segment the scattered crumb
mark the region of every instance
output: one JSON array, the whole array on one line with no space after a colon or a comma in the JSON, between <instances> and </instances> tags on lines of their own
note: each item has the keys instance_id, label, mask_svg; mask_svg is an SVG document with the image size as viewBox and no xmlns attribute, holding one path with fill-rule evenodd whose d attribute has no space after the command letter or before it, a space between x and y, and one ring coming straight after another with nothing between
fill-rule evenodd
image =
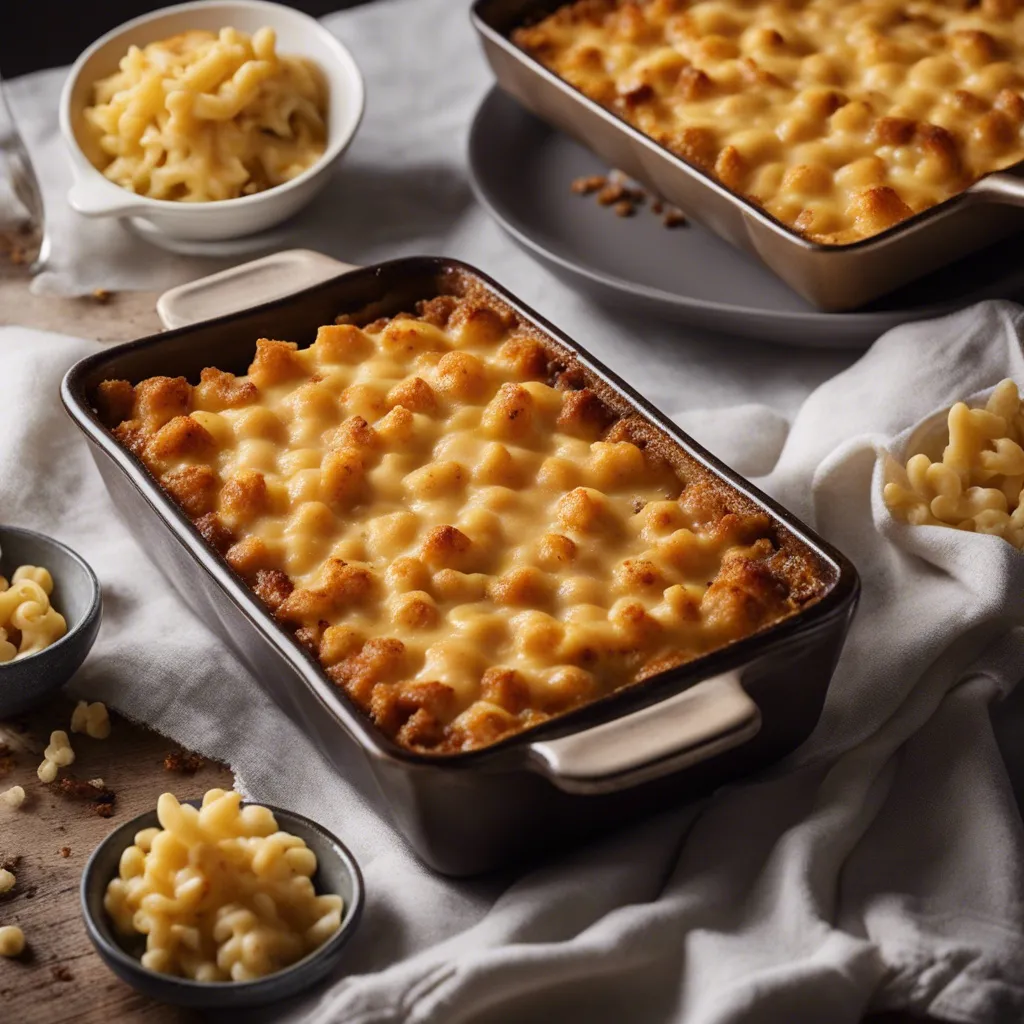
<instances>
[{"instance_id":1,"label":"scattered crumb","mask_svg":"<svg viewBox=\"0 0 1024 1024\"><path fill-rule=\"evenodd\" d=\"M70 982L74 980L74 976L68 967L64 965L55 965L51 967L51 974L54 980L59 982L66 983Z\"/></svg>"},{"instance_id":2,"label":"scattered crumb","mask_svg":"<svg viewBox=\"0 0 1024 1024\"><path fill-rule=\"evenodd\" d=\"M16 855L16 856L0 859L0 870L4 870L15 873L22 859L20 855Z\"/></svg>"},{"instance_id":3,"label":"scattered crumb","mask_svg":"<svg viewBox=\"0 0 1024 1024\"><path fill-rule=\"evenodd\" d=\"M106 788L104 780L101 778L96 778L88 781L88 784L94 787L94 788L102 790Z\"/></svg>"},{"instance_id":4,"label":"scattered crumb","mask_svg":"<svg viewBox=\"0 0 1024 1024\"><path fill-rule=\"evenodd\" d=\"M70 846L63 846L59 851L62 858L66 859L70 857L72 852Z\"/></svg>"},{"instance_id":5,"label":"scattered crumb","mask_svg":"<svg viewBox=\"0 0 1024 1024\"><path fill-rule=\"evenodd\" d=\"M163 761L164 771L187 775L193 775L205 766L207 762L205 758L195 753L182 749L166 754Z\"/></svg>"},{"instance_id":6,"label":"scattered crumb","mask_svg":"<svg viewBox=\"0 0 1024 1024\"><path fill-rule=\"evenodd\" d=\"M99 304L106 304L111 300L113 293L103 288L96 288L92 294L92 298Z\"/></svg>"},{"instance_id":7,"label":"scattered crumb","mask_svg":"<svg viewBox=\"0 0 1024 1024\"><path fill-rule=\"evenodd\" d=\"M574 194L581 195L588 195L598 191L605 187L607 180L604 176L596 175L582 177L576 178L571 185L571 190Z\"/></svg>"},{"instance_id":8,"label":"scattered crumb","mask_svg":"<svg viewBox=\"0 0 1024 1024\"><path fill-rule=\"evenodd\" d=\"M59 794L67 798L93 802L95 814L108 819L113 813L113 806L116 800L116 795L112 790L105 788L99 789L86 781L82 781L71 776L64 776L50 787Z\"/></svg>"},{"instance_id":9,"label":"scattered crumb","mask_svg":"<svg viewBox=\"0 0 1024 1024\"><path fill-rule=\"evenodd\" d=\"M25 890L23 894L26 899L30 899L35 897L38 891L38 886L32 886Z\"/></svg>"},{"instance_id":10,"label":"scattered crumb","mask_svg":"<svg viewBox=\"0 0 1024 1024\"><path fill-rule=\"evenodd\" d=\"M624 173L618 170L612 170L607 177L596 175L577 177L571 184L571 190L574 194L585 196L595 194L599 205L610 208L621 219L635 216L639 208L648 203L652 213L661 217L666 228L678 227L688 222L683 213L676 208L666 204L664 200L631 181Z\"/></svg>"},{"instance_id":11,"label":"scattered crumb","mask_svg":"<svg viewBox=\"0 0 1024 1024\"><path fill-rule=\"evenodd\" d=\"M611 206L626 198L626 189L622 184L616 183L609 183L597 193L597 200L600 205L605 206Z\"/></svg>"},{"instance_id":12,"label":"scattered crumb","mask_svg":"<svg viewBox=\"0 0 1024 1024\"><path fill-rule=\"evenodd\" d=\"M12 770L15 764L15 756L7 744L0 742L0 777L4 776Z\"/></svg>"}]
</instances>

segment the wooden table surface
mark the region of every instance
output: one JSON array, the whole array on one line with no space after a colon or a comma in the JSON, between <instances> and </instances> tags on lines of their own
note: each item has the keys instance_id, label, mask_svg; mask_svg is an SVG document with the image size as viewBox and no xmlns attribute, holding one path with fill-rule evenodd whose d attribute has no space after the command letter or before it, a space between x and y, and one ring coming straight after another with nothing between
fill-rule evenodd
<instances>
[{"instance_id":1,"label":"wooden table surface","mask_svg":"<svg viewBox=\"0 0 1024 1024\"><path fill-rule=\"evenodd\" d=\"M23 928L29 948L18 960L0 960L0 1021L15 1024L132 1024L192 1024L197 1015L153 1003L113 976L94 952L82 925L77 887L88 854L115 825L154 807L159 794L169 789L182 799L194 798L213 787L231 788L231 773L217 765L205 765L194 776L167 773L163 757L177 748L155 733L114 716L112 734L105 742L72 735L77 758L71 771L82 780L101 778L117 797L112 819L99 818L90 804L59 797L38 781L36 771L51 730L68 729L73 702L62 696L17 721L0 721L0 742L10 749L10 758L0 758L0 791L17 784L25 788L28 798L22 809L12 812L0 806L0 862L19 857L15 890L0 899L0 925L14 922ZM93 298L59 299L31 295L24 276L0 277L0 325L19 324L113 343L159 331L154 293L123 293L100 302ZM870 1016L864 1024L906 1024L923 1019L900 1013ZM785 1024L820 1024L788 1020Z\"/></svg>"},{"instance_id":2,"label":"wooden table surface","mask_svg":"<svg viewBox=\"0 0 1024 1024\"><path fill-rule=\"evenodd\" d=\"M191 776L167 772L163 758L178 748L159 735L114 716L111 737L103 742L71 734L76 760L70 771L81 780L100 778L117 794L112 819L99 818L91 804L57 796L37 780L36 772L51 730L68 730L73 702L62 695L22 719L0 722L0 742L10 750L9 758L0 757L0 792L13 785L23 785L29 798L18 812L0 807L0 863L19 857L14 891L0 898L0 924L16 923L23 928L29 948L23 958L0 961L0 1021L15 1024L144 1022L156 1024L182 1024L198 1019L192 1014L153 1003L116 978L93 951L81 921L77 888L87 856L114 826L154 807L160 793L170 790L183 799L196 797L212 787L232 788L232 774L218 765L207 765ZM153 293L113 295L105 304L92 298L63 300L31 295L23 276L0 278L0 324L20 324L112 342L136 337L160 330Z\"/></svg>"}]
</instances>

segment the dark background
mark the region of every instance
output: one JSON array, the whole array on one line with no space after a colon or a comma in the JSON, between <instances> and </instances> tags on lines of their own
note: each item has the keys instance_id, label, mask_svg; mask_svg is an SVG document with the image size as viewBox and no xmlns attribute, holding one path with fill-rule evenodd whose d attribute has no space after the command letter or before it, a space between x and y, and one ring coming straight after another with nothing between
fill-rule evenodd
<instances>
[{"instance_id":1,"label":"dark background","mask_svg":"<svg viewBox=\"0 0 1024 1024\"><path fill-rule=\"evenodd\" d=\"M69 64L96 38L128 19L158 8L172 5L172 0L164 3L144 0L0 0L1 5L11 4L17 6L0 37L0 74L7 78L43 68ZM355 6L368 0L282 0L288 5L318 16L343 8Z\"/></svg>"}]
</instances>

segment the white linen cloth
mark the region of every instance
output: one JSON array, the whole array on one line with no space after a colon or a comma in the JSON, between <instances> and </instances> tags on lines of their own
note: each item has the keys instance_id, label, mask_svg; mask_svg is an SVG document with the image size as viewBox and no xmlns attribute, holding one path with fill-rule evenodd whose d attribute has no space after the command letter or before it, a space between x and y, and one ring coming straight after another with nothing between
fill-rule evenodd
<instances>
[{"instance_id":1,"label":"white linen cloth","mask_svg":"<svg viewBox=\"0 0 1024 1024\"><path fill-rule=\"evenodd\" d=\"M96 344L14 328L0 330L0 521L43 528L80 550L104 581L105 619L97 647L72 686L200 751L229 761L245 793L317 818L351 844L366 872L369 905L334 985L300 1005L269 1010L265 1018L353 1024L443 1024L553 1021L594 1024L856 1022L867 1009L905 1007L952 1021L995 1022L1024 1020L1024 833L990 721L990 704L1012 692L1024 652L1024 556L998 538L897 524L882 505L878 452L901 447L900 428L1009 374L1024 384L1020 307L988 303L938 322L903 327L882 338L860 362L813 392L800 410L764 486L846 552L862 572L864 597L815 735L789 762L701 803L676 808L525 873L449 881L424 869L369 803L365 768L336 773L254 680L177 598L126 534L75 430L59 408L56 389L63 370ZM699 438L710 438L721 456L740 463L753 436L779 437L779 415L751 408L680 416ZM1023 718L1020 698L1005 702L1019 726Z\"/></svg>"},{"instance_id":2,"label":"white linen cloth","mask_svg":"<svg viewBox=\"0 0 1024 1024\"><path fill-rule=\"evenodd\" d=\"M0 330L0 521L43 529L74 545L95 566L105 586L105 622L96 648L73 688L234 767L245 793L316 817L348 841L367 872L367 913L333 987L298 1006L268 1011L267 1018L369 1024L603 1022L855 1022L867 1008L905 1007L958 1022L1023 1020L1024 838L988 711L1018 680L1022 556L1000 540L895 524L880 505L875 452L926 413L1011 374L1024 385L1017 307L988 304L944 321L894 331L846 373L849 354L789 351L694 332L594 307L517 250L471 201L464 166L465 128L489 80L466 23L465 4L442 0L386 0L326 20L357 56L368 82L368 112L361 132L325 195L288 228L286 240L360 263L415 252L440 252L474 261L577 338L724 459L761 483L854 558L864 578L862 606L816 736L790 763L697 805L679 807L528 873L453 883L424 869L369 803L373 788L357 758L340 776L168 587L126 535L78 436L58 407L57 385L64 370L96 344L18 329ZM55 70L8 83L10 98L43 184L57 262L37 286L56 293L171 285L220 265L161 254L113 222L84 222L63 207L67 169L56 127L56 99L65 71ZM1024 778L1024 691L1017 691L994 711L1006 761Z\"/></svg>"}]
</instances>

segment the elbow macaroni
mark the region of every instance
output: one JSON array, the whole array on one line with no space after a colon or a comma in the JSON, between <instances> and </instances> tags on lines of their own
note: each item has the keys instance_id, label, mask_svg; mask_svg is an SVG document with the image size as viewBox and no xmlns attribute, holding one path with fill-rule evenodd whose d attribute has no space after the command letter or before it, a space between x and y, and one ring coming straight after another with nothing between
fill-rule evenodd
<instances>
[{"instance_id":1,"label":"elbow macaroni","mask_svg":"<svg viewBox=\"0 0 1024 1024\"><path fill-rule=\"evenodd\" d=\"M121 856L119 875L107 885L105 908L122 935L146 935L142 965L152 970L205 982L248 981L263 977L293 964L326 942L341 926L343 902L339 895L316 895L312 878L317 869L317 858L301 838L279 830L275 817L266 807L251 805L241 809L239 793L212 790L204 796L201 809L179 803L170 793L161 796L156 807L161 827L142 830Z\"/></svg>"},{"instance_id":2,"label":"elbow macaroni","mask_svg":"<svg viewBox=\"0 0 1024 1024\"><path fill-rule=\"evenodd\" d=\"M13 925L0 926L0 956L7 958L19 957L25 948L25 940L23 931L20 927Z\"/></svg>"},{"instance_id":3,"label":"elbow macaroni","mask_svg":"<svg viewBox=\"0 0 1024 1024\"><path fill-rule=\"evenodd\" d=\"M26 798L26 794L24 788L16 785L11 787L0 795L0 803L2 803L12 810L16 810L24 804Z\"/></svg>"},{"instance_id":4,"label":"elbow macaroni","mask_svg":"<svg viewBox=\"0 0 1024 1024\"><path fill-rule=\"evenodd\" d=\"M70 726L73 733L84 733L94 739L105 739L109 737L111 731L111 727L108 710L102 702L90 703L82 700L77 703L72 715Z\"/></svg>"},{"instance_id":5,"label":"elbow macaroni","mask_svg":"<svg viewBox=\"0 0 1024 1024\"><path fill-rule=\"evenodd\" d=\"M565 80L685 160L697 166L811 240L826 244L847 244L875 234L958 193L984 175L1024 159L1024 69L1024 14L1017 0L988 0L960 4L921 0L909 5L901 0L726 2L717 0L580 0L513 34L518 45Z\"/></svg>"},{"instance_id":6,"label":"elbow macaroni","mask_svg":"<svg viewBox=\"0 0 1024 1024\"><path fill-rule=\"evenodd\" d=\"M113 182L136 193L157 199L197 202L237 198L285 183L311 167L325 153L327 92L321 71L307 58L277 55L275 32L265 27L250 36L229 27L218 32L192 31L142 47L131 46L116 73L95 83L92 104L83 111L92 142L91 161Z\"/></svg>"},{"instance_id":7,"label":"elbow macaroni","mask_svg":"<svg viewBox=\"0 0 1024 1024\"><path fill-rule=\"evenodd\" d=\"M65 635L67 628L65 619L49 604L54 585L51 574L44 568L25 565L15 570L10 582L0 575L0 663L8 662L40 652Z\"/></svg>"},{"instance_id":8,"label":"elbow macaroni","mask_svg":"<svg viewBox=\"0 0 1024 1024\"><path fill-rule=\"evenodd\" d=\"M939 525L1000 536L1019 549L1024 549L1024 503L1021 499L1024 486L1024 407L1014 381L1007 379L998 384L984 408L971 408L958 401L948 412L948 441L940 457L934 460L924 453L913 454L904 468L891 462L888 468L889 481L884 487L884 500L892 513L914 525Z\"/></svg>"},{"instance_id":9,"label":"elbow macaroni","mask_svg":"<svg viewBox=\"0 0 1024 1024\"><path fill-rule=\"evenodd\" d=\"M60 768L70 766L75 760L75 753L70 744L67 734L62 729L51 732L50 742L44 751L44 759L37 769L37 777L44 783L49 784L56 780Z\"/></svg>"}]
</instances>

